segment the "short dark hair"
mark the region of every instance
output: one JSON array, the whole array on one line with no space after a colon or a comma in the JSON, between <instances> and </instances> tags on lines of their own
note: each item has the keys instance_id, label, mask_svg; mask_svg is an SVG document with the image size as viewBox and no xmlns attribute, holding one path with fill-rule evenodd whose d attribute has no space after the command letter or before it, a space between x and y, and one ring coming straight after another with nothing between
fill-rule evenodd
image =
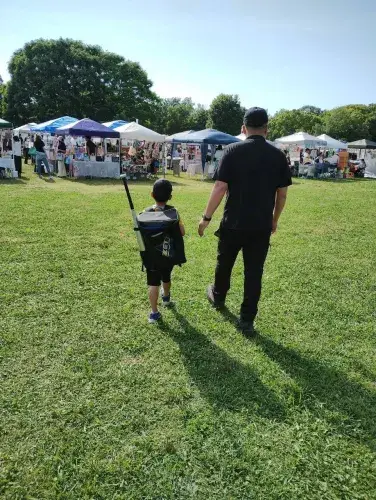
<instances>
[{"instance_id":1,"label":"short dark hair","mask_svg":"<svg viewBox=\"0 0 376 500\"><path fill-rule=\"evenodd\" d=\"M161 203L166 202L171 198L172 190L172 186L171 182L165 179L159 179L154 183L153 188L153 196L156 201Z\"/></svg>"},{"instance_id":2,"label":"short dark hair","mask_svg":"<svg viewBox=\"0 0 376 500\"><path fill-rule=\"evenodd\" d=\"M268 115L265 109L257 107L252 107L245 112L244 119L244 126L252 128L260 128L267 125L268 121Z\"/></svg>"}]
</instances>

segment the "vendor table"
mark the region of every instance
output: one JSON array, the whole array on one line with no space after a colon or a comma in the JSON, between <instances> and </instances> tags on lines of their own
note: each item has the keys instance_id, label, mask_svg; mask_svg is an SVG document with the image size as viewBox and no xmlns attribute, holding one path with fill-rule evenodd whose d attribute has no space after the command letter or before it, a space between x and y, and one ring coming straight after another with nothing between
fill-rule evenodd
<instances>
[{"instance_id":1,"label":"vendor table","mask_svg":"<svg viewBox=\"0 0 376 500\"><path fill-rule=\"evenodd\" d=\"M14 165L14 161L13 158L9 157L0 157L0 168L2 172L1 176L4 177L13 177L13 173L15 169Z\"/></svg>"},{"instance_id":2,"label":"vendor table","mask_svg":"<svg viewBox=\"0 0 376 500\"><path fill-rule=\"evenodd\" d=\"M73 160L73 177L83 177L106 178L119 178L120 176L119 163L115 162L107 162L85 161L81 161Z\"/></svg>"}]
</instances>

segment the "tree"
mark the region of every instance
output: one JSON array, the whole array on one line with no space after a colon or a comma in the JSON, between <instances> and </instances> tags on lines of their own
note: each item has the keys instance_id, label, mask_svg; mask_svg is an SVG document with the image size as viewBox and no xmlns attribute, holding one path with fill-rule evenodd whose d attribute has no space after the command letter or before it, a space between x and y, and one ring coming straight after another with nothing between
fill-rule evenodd
<instances>
[{"instance_id":1,"label":"tree","mask_svg":"<svg viewBox=\"0 0 376 500\"><path fill-rule=\"evenodd\" d=\"M277 138L289 135L299 131L303 131L316 136L323 132L323 124L321 116L315 113L309 111L295 110L286 110L282 109L275 114L269 121L269 133L268 135L271 140L275 140Z\"/></svg>"},{"instance_id":2,"label":"tree","mask_svg":"<svg viewBox=\"0 0 376 500\"><path fill-rule=\"evenodd\" d=\"M208 111L203 105L199 104L195 107L195 108L191 114L189 124L189 129L196 130L202 130L206 128L206 126L208 119Z\"/></svg>"},{"instance_id":3,"label":"tree","mask_svg":"<svg viewBox=\"0 0 376 500\"><path fill-rule=\"evenodd\" d=\"M16 123L36 122L63 115L92 118L101 121L109 120L117 117L131 120L138 118L142 120L147 117L156 98L151 89L152 83L138 63L128 61L116 54L106 52L97 46L86 45L81 42L67 39L51 40L40 39L26 44L23 48L14 53L9 64L11 79L8 85L8 108L7 117Z\"/></svg>"},{"instance_id":4,"label":"tree","mask_svg":"<svg viewBox=\"0 0 376 500\"><path fill-rule=\"evenodd\" d=\"M306 112L318 115L321 115L323 112L323 110L320 110L322 109L312 105L306 105L298 109L301 111Z\"/></svg>"},{"instance_id":5,"label":"tree","mask_svg":"<svg viewBox=\"0 0 376 500\"><path fill-rule=\"evenodd\" d=\"M4 117L7 116L7 84L4 83L0 75L0 117Z\"/></svg>"},{"instance_id":6,"label":"tree","mask_svg":"<svg viewBox=\"0 0 376 500\"><path fill-rule=\"evenodd\" d=\"M241 105L238 95L219 94L212 102L208 111L208 119L207 124L208 128L213 128L232 135L236 135L240 134L242 124L245 110Z\"/></svg>"},{"instance_id":7,"label":"tree","mask_svg":"<svg viewBox=\"0 0 376 500\"><path fill-rule=\"evenodd\" d=\"M335 138L349 142L364 138L368 138L370 130L370 126L373 122L373 113L370 113L369 107L365 105L350 105L336 108L325 114L324 119L324 129L327 134Z\"/></svg>"}]
</instances>

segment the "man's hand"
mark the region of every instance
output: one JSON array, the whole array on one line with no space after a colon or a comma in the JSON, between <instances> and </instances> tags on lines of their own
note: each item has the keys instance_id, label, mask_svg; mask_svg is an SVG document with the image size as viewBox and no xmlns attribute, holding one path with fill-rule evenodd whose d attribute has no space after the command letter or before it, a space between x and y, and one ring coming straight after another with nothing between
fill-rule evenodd
<instances>
[{"instance_id":1,"label":"man's hand","mask_svg":"<svg viewBox=\"0 0 376 500\"><path fill-rule=\"evenodd\" d=\"M277 222L273 220L272 225L272 234L275 234L277 232L278 226L278 222Z\"/></svg>"},{"instance_id":2,"label":"man's hand","mask_svg":"<svg viewBox=\"0 0 376 500\"><path fill-rule=\"evenodd\" d=\"M209 221L205 221L204 219L201 219L200 224L199 222L198 233L201 238L203 236L205 231L209 224Z\"/></svg>"}]
</instances>

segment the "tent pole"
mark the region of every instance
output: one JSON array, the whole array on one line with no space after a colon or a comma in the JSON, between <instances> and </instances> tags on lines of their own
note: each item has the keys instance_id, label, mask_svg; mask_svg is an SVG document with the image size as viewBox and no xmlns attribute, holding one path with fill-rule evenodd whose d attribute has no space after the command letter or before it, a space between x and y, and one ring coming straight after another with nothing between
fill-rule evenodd
<instances>
[{"instance_id":1,"label":"tent pole","mask_svg":"<svg viewBox=\"0 0 376 500\"><path fill-rule=\"evenodd\" d=\"M123 174L122 173L122 169L121 156L121 138L119 135L119 175Z\"/></svg>"}]
</instances>

